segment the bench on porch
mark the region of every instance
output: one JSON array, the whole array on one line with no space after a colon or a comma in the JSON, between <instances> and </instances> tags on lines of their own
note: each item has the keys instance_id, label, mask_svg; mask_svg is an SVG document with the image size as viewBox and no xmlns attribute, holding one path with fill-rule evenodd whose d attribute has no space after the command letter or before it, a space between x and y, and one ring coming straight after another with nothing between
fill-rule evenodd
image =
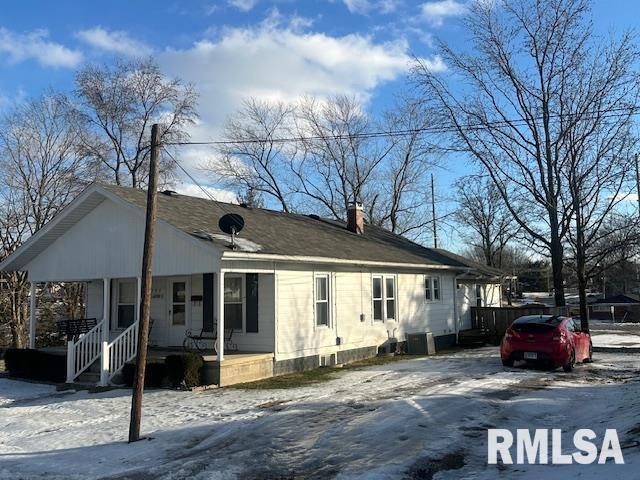
<instances>
[{"instance_id":1,"label":"bench on porch","mask_svg":"<svg viewBox=\"0 0 640 480\"><path fill-rule=\"evenodd\" d=\"M76 340L82 335L87 333L97 325L97 318L84 318L82 319L70 319L60 320L56 322L57 327L60 335L66 335L67 341Z\"/></svg>"},{"instance_id":2,"label":"bench on porch","mask_svg":"<svg viewBox=\"0 0 640 480\"><path fill-rule=\"evenodd\" d=\"M204 326L198 334L188 329L185 333L185 338L183 342L183 349L187 351L195 349L202 353L203 353L208 349L207 344L210 340L214 342L213 349L217 354L218 348L218 344L217 325L214 324L213 331L205 331ZM233 343L232 339L234 331L232 327L231 329L225 329L224 336L224 349L228 351L237 351L238 349L237 344Z\"/></svg>"}]
</instances>

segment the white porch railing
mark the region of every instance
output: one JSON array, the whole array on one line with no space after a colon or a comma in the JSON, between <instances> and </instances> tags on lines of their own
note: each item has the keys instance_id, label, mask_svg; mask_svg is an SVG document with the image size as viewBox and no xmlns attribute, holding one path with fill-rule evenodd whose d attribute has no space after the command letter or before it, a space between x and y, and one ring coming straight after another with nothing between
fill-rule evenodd
<instances>
[{"instance_id":1,"label":"white porch railing","mask_svg":"<svg viewBox=\"0 0 640 480\"><path fill-rule=\"evenodd\" d=\"M136 321L111 342L104 342L102 345L102 354L101 377L100 384L104 386L108 385L112 377L122 369L126 363L132 360L135 356L137 352L137 347L139 327L139 322Z\"/></svg>"},{"instance_id":2,"label":"white porch railing","mask_svg":"<svg viewBox=\"0 0 640 480\"><path fill-rule=\"evenodd\" d=\"M104 336L105 321L103 320L85 334L81 335L77 341L70 340L67 344L67 383L71 383L83 372L100 357L102 350L102 343Z\"/></svg>"}]
</instances>

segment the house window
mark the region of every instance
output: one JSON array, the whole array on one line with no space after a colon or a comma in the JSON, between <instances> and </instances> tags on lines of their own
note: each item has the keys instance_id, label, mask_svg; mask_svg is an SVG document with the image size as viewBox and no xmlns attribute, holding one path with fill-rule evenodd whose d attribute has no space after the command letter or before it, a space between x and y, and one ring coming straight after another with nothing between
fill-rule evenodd
<instances>
[{"instance_id":1,"label":"house window","mask_svg":"<svg viewBox=\"0 0 640 480\"><path fill-rule=\"evenodd\" d=\"M372 291L373 293L373 319L379 321L383 320L383 298L382 281L382 277L373 277Z\"/></svg>"},{"instance_id":2,"label":"house window","mask_svg":"<svg viewBox=\"0 0 640 480\"><path fill-rule=\"evenodd\" d=\"M137 281L135 280L118 280L118 287L117 318L117 328L124 329L128 327L134 323L136 318L136 311Z\"/></svg>"},{"instance_id":3,"label":"house window","mask_svg":"<svg viewBox=\"0 0 640 480\"><path fill-rule=\"evenodd\" d=\"M425 299L428 301L439 301L441 298L441 286L440 277L425 276Z\"/></svg>"},{"instance_id":4,"label":"house window","mask_svg":"<svg viewBox=\"0 0 640 480\"><path fill-rule=\"evenodd\" d=\"M258 298L259 276L258 274L250 273L245 274L246 298L246 305L245 309L246 313L245 326L245 331L249 333L258 333L258 317L259 309Z\"/></svg>"},{"instance_id":5,"label":"house window","mask_svg":"<svg viewBox=\"0 0 640 480\"><path fill-rule=\"evenodd\" d=\"M373 320L381 321L386 319L389 320L396 320L396 297L395 276L373 276L372 281L373 316Z\"/></svg>"},{"instance_id":6,"label":"house window","mask_svg":"<svg viewBox=\"0 0 640 480\"><path fill-rule=\"evenodd\" d=\"M225 328L241 331L243 330L243 280L242 276L225 275L224 280L224 316Z\"/></svg>"},{"instance_id":7,"label":"house window","mask_svg":"<svg viewBox=\"0 0 640 480\"><path fill-rule=\"evenodd\" d=\"M329 274L321 274L315 276L315 309L316 325L321 326L329 326L330 315L329 300Z\"/></svg>"},{"instance_id":8,"label":"house window","mask_svg":"<svg viewBox=\"0 0 640 480\"><path fill-rule=\"evenodd\" d=\"M386 309L386 319L396 319L396 314L395 287L395 277L385 277L385 287Z\"/></svg>"}]
</instances>

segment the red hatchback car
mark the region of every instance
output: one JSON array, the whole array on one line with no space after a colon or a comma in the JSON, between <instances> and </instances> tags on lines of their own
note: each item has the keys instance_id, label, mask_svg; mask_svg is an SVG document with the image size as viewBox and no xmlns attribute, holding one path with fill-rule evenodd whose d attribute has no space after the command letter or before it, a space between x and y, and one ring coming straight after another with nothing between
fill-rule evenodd
<instances>
[{"instance_id":1,"label":"red hatchback car","mask_svg":"<svg viewBox=\"0 0 640 480\"><path fill-rule=\"evenodd\" d=\"M548 363L558 366L562 366L565 372L571 371L576 363L583 362L590 362L592 357L592 346L589 334L581 331L579 322L570 317L546 315L531 315L517 318L507 330L501 344L501 358L504 366L513 366L515 360L523 360L533 362Z\"/></svg>"}]
</instances>

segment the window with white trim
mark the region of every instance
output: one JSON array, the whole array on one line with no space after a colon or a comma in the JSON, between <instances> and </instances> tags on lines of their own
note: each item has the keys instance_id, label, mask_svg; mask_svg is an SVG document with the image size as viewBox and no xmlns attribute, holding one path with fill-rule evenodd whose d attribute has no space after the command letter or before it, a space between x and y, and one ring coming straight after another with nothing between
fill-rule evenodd
<instances>
[{"instance_id":1,"label":"window with white trim","mask_svg":"<svg viewBox=\"0 0 640 480\"><path fill-rule=\"evenodd\" d=\"M136 319L136 313L137 279L120 279L118 283L117 310L117 328L121 329L125 329L134 323Z\"/></svg>"},{"instance_id":2,"label":"window with white trim","mask_svg":"<svg viewBox=\"0 0 640 480\"><path fill-rule=\"evenodd\" d=\"M439 301L441 298L441 282L440 277L436 276L425 276L424 280L425 284L425 301Z\"/></svg>"},{"instance_id":3,"label":"window with white trim","mask_svg":"<svg viewBox=\"0 0 640 480\"><path fill-rule=\"evenodd\" d=\"M373 308L373 319L379 321L383 321L383 291L382 284L383 278L380 276L374 276L372 280L372 286Z\"/></svg>"},{"instance_id":4,"label":"window with white trim","mask_svg":"<svg viewBox=\"0 0 640 480\"><path fill-rule=\"evenodd\" d=\"M330 326L330 289L329 274L316 274L314 281L315 314L316 324L318 326Z\"/></svg>"},{"instance_id":5,"label":"window with white trim","mask_svg":"<svg viewBox=\"0 0 640 480\"><path fill-rule=\"evenodd\" d=\"M243 332L244 305L243 298L243 275L236 275L228 274L224 276L224 318L225 328Z\"/></svg>"},{"instance_id":6,"label":"window with white trim","mask_svg":"<svg viewBox=\"0 0 640 480\"><path fill-rule=\"evenodd\" d=\"M391 320L395 320L397 315L396 300L396 280L395 276L389 276L377 275L372 277L372 290L373 312L373 319L376 321Z\"/></svg>"}]
</instances>

